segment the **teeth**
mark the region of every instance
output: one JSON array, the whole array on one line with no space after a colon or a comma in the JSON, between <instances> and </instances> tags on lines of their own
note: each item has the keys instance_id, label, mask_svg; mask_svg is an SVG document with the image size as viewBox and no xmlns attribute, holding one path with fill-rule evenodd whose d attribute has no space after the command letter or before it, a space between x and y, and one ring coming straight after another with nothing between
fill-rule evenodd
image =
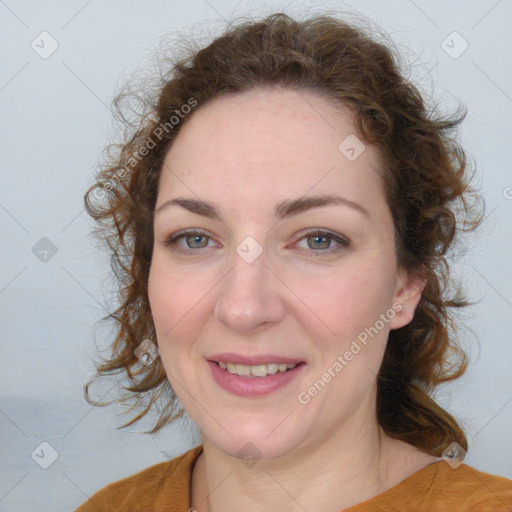
<instances>
[{"instance_id":1,"label":"teeth","mask_svg":"<svg viewBox=\"0 0 512 512\"><path fill-rule=\"evenodd\" d=\"M228 371L233 374L249 377L251 376L256 377L263 377L292 369L296 367L296 364L283 364L271 363L267 364L250 366L246 365L229 363L222 362L218 362L219 367Z\"/></svg>"}]
</instances>

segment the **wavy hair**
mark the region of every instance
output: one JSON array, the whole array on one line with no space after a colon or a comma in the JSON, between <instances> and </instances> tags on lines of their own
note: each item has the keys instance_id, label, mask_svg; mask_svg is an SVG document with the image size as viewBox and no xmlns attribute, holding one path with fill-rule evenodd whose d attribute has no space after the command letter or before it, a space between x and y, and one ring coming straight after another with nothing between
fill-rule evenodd
<instances>
[{"instance_id":1,"label":"wavy hair","mask_svg":"<svg viewBox=\"0 0 512 512\"><path fill-rule=\"evenodd\" d=\"M453 277L447 257L460 232L474 230L483 219L483 209L478 209L479 194L472 188L465 153L452 133L465 117L465 112L443 116L428 108L418 89L400 72L399 58L390 45L379 42L358 26L324 14L299 21L280 13L230 26L219 37L198 50L189 46L162 76L160 84L141 101L145 109L136 122L130 121L122 106L131 93L123 91L115 99L116 112L126 128L122 144L108 146L109 161L98 170L98 180L85 194L86 211L96 222L94 234L107 245L119 288L119 307L107 317L115 322L117 335L110 345L109 356L96 364L96 374L85 386L84 393L90 404L103 405L114 402L129 404L139 412L121 427L126 427L148 414L152 406L162 402L152 434L183 414L159 358L145 367L133 352L145 339L157 344L148 296L148 279L153 247L153 217L163 159L193 110L222 95L243 92L259 86L280 86L319 93L353 110L359 137L379 148L383 164L382 177L386 199L394 222L397 259L399 267L425 279L426 284L411 323L391 331L377 381L377 418L385 433L438 457L453 440L467 450L467 440L461 425L430 396L438 384L458 378L467 368L468 359L457 338L454 311L470 304L459 288L452 294ZM92 399L88 388L95 379L112 374L127 377L129 383L109 402Z\"/></svg>"}]
</instances>

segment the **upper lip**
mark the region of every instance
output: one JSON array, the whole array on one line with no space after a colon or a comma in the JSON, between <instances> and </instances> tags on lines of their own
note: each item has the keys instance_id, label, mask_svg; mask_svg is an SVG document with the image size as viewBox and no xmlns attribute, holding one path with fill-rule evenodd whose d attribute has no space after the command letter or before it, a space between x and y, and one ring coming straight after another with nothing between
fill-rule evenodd
<instances>
[{"instance_id":1,"label":"upper lip","mask_svg":"<svg viewBox=\"0 0 512 512\"><path fill-rule=\"evenodd\" d=\"M207 358L209 361L221 362L246 365L251 366L275 363L276 364L298 364L304 361L303 360L271 354L251 355L243 355L232 353L221 353L217 354L214 354Z\"/></svg>"}]
</instances>

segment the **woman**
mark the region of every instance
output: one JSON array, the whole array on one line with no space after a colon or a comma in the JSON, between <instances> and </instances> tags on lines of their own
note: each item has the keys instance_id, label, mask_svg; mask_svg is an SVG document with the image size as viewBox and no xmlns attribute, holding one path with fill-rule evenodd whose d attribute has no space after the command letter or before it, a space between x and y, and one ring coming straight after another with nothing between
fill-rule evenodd
<instances>
[{"instance_id":1,"label":"woman","mask_svg":"<svg viewBox=\"0 0 512 512\"><path fill-rule=\"evenodd\" d=\"M172 461L156 465L100 490L77 510L153 511L310 510L363 512L369 510L512 510L512 480L484 473L462 463L468 444L459 423L428 396L437 384L459 377L466 369L466 357L452 336L453 309L469 304L461 296L447 297L450 275L446 256L460 230L476 228L482 217L474 203L463 151L449 135L462 118L443 119L429 114L419 93L400 73L390 50L357 28L327 16L299 22L278 13L261 21L235 26L208 46L180 61L159 92L157 104L88 194L86 204L113 253L114 268L121 281L121 304L115 315L119 328L110 359L98 365L98 376L123 372L132 382L121 401L135 400L141 411L129 424L141 418L155 405L160 414L153 433L183 414L177 399L201 430L202 444ZM96 192L104 199L98 206L93 200Z\"/></svg>"}]
</instances>

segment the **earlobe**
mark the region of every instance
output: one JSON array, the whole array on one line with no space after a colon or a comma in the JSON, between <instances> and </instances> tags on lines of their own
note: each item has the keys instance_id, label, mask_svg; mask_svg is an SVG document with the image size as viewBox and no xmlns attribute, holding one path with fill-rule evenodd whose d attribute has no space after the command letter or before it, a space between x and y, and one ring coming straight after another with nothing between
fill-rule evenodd
<instances>
[{"instance_id":1,"label":"earlobe","mask_svg":"<svg viewBox=\"0 0 512 512\"><path fill-rule=\"evenodd\" d=\"M410 272L404 271L400 271L395 292L393 299L393 307L397 312L395 316L390 322L390 329L397 329L406 325L412 321L417 306L421 298L422 293L426 285L427 279L424 277L419 277Z\"/></svg>"}]
</instances>

